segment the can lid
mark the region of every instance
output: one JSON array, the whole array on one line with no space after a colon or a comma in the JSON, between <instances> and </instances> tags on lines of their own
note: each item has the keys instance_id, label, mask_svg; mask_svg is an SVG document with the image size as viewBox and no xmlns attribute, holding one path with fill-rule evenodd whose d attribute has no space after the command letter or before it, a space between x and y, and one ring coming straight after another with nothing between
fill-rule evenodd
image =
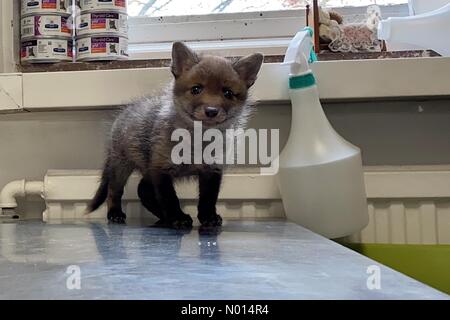
<instances>
[{"instance_id":1,"label":"can lid","mask_svg":"<svg viewBox=\"0 0 450 320\"><path fill-rule=\"evenodd\" d=\"M86 38L93 38L110 37L114 37L123 38L128 40L128 36L115 32L116 33L108 33L104 32L106 33L85 34L81 35L77 35L76 40L78 40Z\"/></svg>"},{"instance_id":2,"label":"can lid","mask_svg":"<svg viewBox=\"0 0 450 320\"><path fill-rule=\"evenodd\" d=\"M28 37L23 37L21 38L21 42L23 42L33 40L45 39L64 40L72 41L73 40L71 36L66 37L62 36L30 36Z\"/></svg>"},{"instance_id":3,"label":"can lid","mask_svg":"<svg viewBox=\"0 0 450 320\"><path fill-rule=\"evenodd\" d=\"M33 16L50 16L54 15L57 16L70 17L71 15L71 13L65 12L35 12L31 13L23 14L21 16L22 20L23 18L27 18Z\"/></svg>"},{"instance_id":4,"label":"can lid","mask_svg":"<svg viewBox=\"0 0 450 320\"><path fill-rule=\"evenodd\" d=\"M99 13L116 13L129 16L128 15L125 11L116 9L91 9L87 10L82 10L81 9L80 14Z\"/></svg>"}]
</instances>

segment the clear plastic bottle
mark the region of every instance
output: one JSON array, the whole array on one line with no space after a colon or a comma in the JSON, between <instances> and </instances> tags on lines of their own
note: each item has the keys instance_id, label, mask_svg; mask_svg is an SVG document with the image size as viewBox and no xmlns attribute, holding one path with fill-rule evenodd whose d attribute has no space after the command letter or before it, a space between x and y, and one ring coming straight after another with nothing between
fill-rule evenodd
<instances>
[{"instance_id":1,"label":"clear plastic bottle","mask_svg":"<svg viewBox=\"0 0 450 320\"><path fill-rule=\"evenodd\" d=\"M307 31L302 31L294 38L286 55L285 64L291 65L291 72L289 82L292 105L292 120L290 136L286 145L280 154L279 163L280 167L278 177L280 190L287 218L311 230L329 238L336 238L354 234L366 226L368 222L367 204L360 150L345 140L334 130L326 117L320 104L318 91L313 74L308 64L309 51L311 47L311 33Z\"/></svg>"}]
</instances>

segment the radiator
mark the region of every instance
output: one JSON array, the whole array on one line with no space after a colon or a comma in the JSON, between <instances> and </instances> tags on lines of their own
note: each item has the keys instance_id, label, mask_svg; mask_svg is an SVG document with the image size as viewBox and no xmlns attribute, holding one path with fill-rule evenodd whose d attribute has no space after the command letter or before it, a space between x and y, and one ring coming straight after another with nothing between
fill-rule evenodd
<instances>
[{"instance_id":1,"label":"radiator","mask_svg":"<svg viewBox=\"0 0 450 320\"><path fill-rule=\"evenodd\" d=\"M450 244L450 167L444 166L420 167L365 167L365 177L370 221L366 228L357 234L350 236L345 239L352 242L373 243L423 244ZM275 176L264 176L247 173L232 173L225 175L218 205L218 210L224 218L242 219L247 218L284 218L284 213ZM82 170L49 170L45 176L43 197L46 203L46 209L42 216L45 221L56 219L97 219L106 217L106 207L104 206L91 214L85 215L87 204L95 192L99 179L100 171ZM132 174L125 190L123 199L124 207L128 217L137 218L150 215L140 204L136 192L140 177ZM196 216L197 186L184 183L177 186L183 209L191 215Z\"/></svg>"}]
</instances>

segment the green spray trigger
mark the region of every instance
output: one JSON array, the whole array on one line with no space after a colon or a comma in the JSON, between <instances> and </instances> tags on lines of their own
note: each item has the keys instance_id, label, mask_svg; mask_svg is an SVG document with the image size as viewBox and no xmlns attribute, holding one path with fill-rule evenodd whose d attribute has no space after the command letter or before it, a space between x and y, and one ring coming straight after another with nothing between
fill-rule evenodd
<instances>
[{"instance_id":1,"label":"green spray trigger","mask_svg":"<svg viewBox=\"0 0 450 320\"><path fill-rule=\"evenodd\" d=\"M317 55L316 54L314 50L314 46L311 47L311 48L309 60L308 62L311 63L318 61ZM309 32L310 37L313 39L314 33L313 29L312 28L308 26L309 27L305 27L304 30Z\"/></svg>"},{"instance_id":2,"label":"green spray trigger","mask_svg":"<svg viewBox=\"0 0 450 320\"><path fill-rule=\"evenodd\" d=\"M312 63L318 61L317 55L316 54L314 50L314 48L312 48L311 51L309 61L309 63Z\"/></svg>"}]
</instances>

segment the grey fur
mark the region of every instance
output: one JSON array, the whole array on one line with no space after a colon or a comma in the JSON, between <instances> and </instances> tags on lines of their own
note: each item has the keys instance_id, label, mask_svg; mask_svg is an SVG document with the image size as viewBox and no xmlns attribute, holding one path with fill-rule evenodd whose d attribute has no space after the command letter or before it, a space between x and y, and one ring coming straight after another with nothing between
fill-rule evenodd
<instances>
[{"instance_id":1,"label":"grey fur","mask_svg":"<svg viewBox=\"0 0 450 320\"><path fill-rule=\"evenodd\" d=\"M171 182L181 178L202 176L206 179L215 171L219 176L211 178L219 184L223 166L218 165L196 164L189 164L175 165L171 159L171 153L174 146L180 142L171 140L171 136L174 130L182 128L188 130L193 138L194 121L186 105L187 97L179 98L176 94L176 79L159 95L143 97L122 110L112 125L111 133L107 149L107 155L99 189L89 207L88 211L95 211L108 197L109 212L112 208L119 213L120 217L119 221L123 221L126 215L121 212L120 203L123 192L123 187L131 174L135 170L141 173L144 179L149 181L156 180L155 190L159 188L158 183L162 175L169 177L161 180L162 186L168 189L168 195L174 195L170 188ZM226 129L236 129L245 127L247 120L254 110L254 105L248 98L246 91L234 102L236 106L226 110L226 116L225 120L212 126L224 133ZM210 215L209 210L218 217L211 205L215 205L217 194L211 194L212 201L203 201L202 207L208 212L202 216ZM186 46L178 44L178 48L188 51L187 55L192 54ZM212 59L212 66L215 62L222 67L225 62ZM209 185L207 180L203 180L203 190ZM259 64L255 73L258 72L262 57L258 56ZM158 195L156 191L159 200L164 200L164 194ZM175 205L175 211L179 211L178 216L183 213ZM180 68L184 67L181 60ZM153 189L151 182L149 188ZM178 201L175 194L174 200ZM256 74L252 75L256 80Z\"/></svg>"},{"instance_id":2,"label":"grey fur","mask_svg":"<svg viewBox=\"0 0 450 320\"><path fill-rule=\"evenodd\" d=\"M177 141L171 141L172 132L176 129L185 128L193 134L193 122L181 115L173 98L171 85L165 91L163 95L154 97L146 97L126 107L113 123L110 144L108 151L108 157L111 161L110 166L130 167L139 171L144 175L149 170L174 170L172 162L170 158L172 147L176 145ZM214 127L224 132L230 128L245 128L248 119L255 109L254 104L247 102L243 108L235 108L229 113L226 121ZM192 174L195 174L197 168L194 166L186 168L188 172L192 170Z\"/></svg>"}]
</instances>

